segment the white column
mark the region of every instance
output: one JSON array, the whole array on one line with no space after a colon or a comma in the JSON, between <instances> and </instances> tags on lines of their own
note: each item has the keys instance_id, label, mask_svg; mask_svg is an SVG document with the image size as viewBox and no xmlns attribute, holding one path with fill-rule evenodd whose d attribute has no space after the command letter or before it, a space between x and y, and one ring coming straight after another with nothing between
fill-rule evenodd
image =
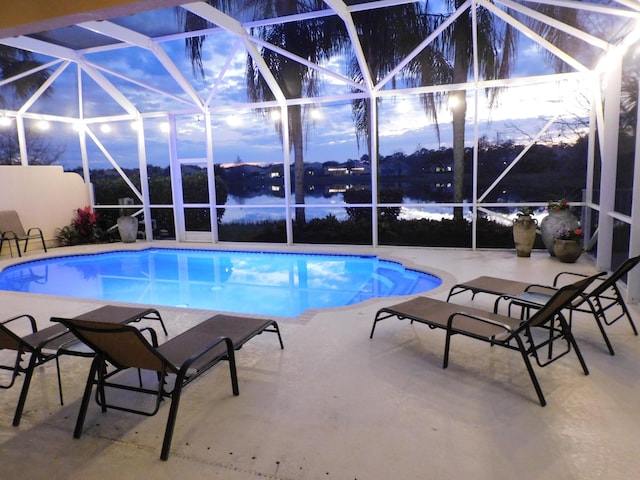
<instances>
[{"instance_id":1,"label":"white column","mask_svg":"<svg viewBox=\"0 0 640 480\"><path fill-rule=\"evenodd\" d=\"M177 148L177 136L175 117L174 115L169 115L169 141L171 186L173 201L175 232L177 241L182 242L186 241L185 234L184 205L182 183L181 166L178 159Z\"/></svg>"},{"instance_id":2,"label":"white column","mask_svg":"<svg viewBox=\"0 0 640 480\"><path fill-rule=\"evenodd\" d=\"M213 154L213 136L211 124L211 113L207 110L204 115L205 128L207 164L207 171L209 198L210 221L211 235L211 239L214 244L219 242L219 236L217 216L217 195L215 183L215 168Z\"/></svg>"},{"instance_id":3,"label":"white column","mask_svg":"<svg viewBox=\"0 0 640 480\"><path fill-rule=\"evenodd\" d=\"M631 214L632 218L630 239L629 254L630 257L635 256L640 254L640 110L638 110L638 116L636 124L636 136L634 166L633 194ZM627 283L627 301L631 303L640 303L640 268L636 267L628 274ZM640 104L640 94L637 102ZM640 78L638 81L640 88Z\"/></svg>"},{"instance_id":4,"label":"white column","mask_svg":"<svg viewBox=\"0 0 640 480\"><path fill-rule=\"evenodd\" d=\"M378 154L379 148L377 131L378 129L379 113L377 99L377 95L370 95L370 106L371 136L370 140L371 144L371 154L370 163L371 179L372 221L372 246L376 248L379 244L378 225L378 197L379 193L378 170L379 165L378 160Z\"/></svg>"},{"instance_id":5,"label":"white column","mask_svg":"<svg viewBox=\"0 0 640 480\"><path fill-rule=\"evenodd\" d=\"M148 176L147 163L144 126L142 118L133 119L137 135L137 141L140 181L143 205L145 232L145 240L148 241L153 239L153 233L150 203L149 180Z\"/></svg>"},{"instance_id":6,"label":"white column","mask_svg":"<svg viewBox=\"0 0 640 480\"><path fill-rule=\"evenodd\" d=\"M597 256L596 267L600 270L610 270L611 266L613 242L613 218L611 214L615 207L616 180L618 149L619 119L622 64L622 56L618 54L610 54L611 60L603 74L604 124L599 126L604 132L602 144L600 145L601 153L600 207L599 218Z\"/></svg>"}]
</instances>

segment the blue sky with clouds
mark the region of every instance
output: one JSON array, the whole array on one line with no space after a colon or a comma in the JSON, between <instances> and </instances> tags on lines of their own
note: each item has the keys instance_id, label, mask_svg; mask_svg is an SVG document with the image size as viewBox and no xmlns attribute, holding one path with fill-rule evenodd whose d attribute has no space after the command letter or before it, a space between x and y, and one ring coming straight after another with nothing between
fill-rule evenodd
<instances>
[{"instance_id":1,"label":"blue sky with clouds","mask_svg":"<svg viewBox=\"0 0 640 480\"><path fill-rule=\"evenodd\" d=\"M213 90L211 105L213 112L214 157L219 164L240 160L248 162L282 162L282 148L272 119L258 115L246 107L247 95L244 77L246 65L246 51L242 46L234 51L238 38L220 29L206 39L203 53L205 77L195 74L185 53L184 40L178 39L162 42L162 47L203 99L207 99ZM488 109L484 95L479 98L479 134L491 140L508 138L520 143L534 136L548 118L558 113L578 118L586 115L585 105L579 101L586 85L569 81L526 87L513 87L504 91L496 108ZM136 47L85 55L89 61L153 88L147 89L108 73L101 73L143 113L189 110L188 97L151 52ZM384 156L399 151L409 154L419 148L433 149L451 146L450 113L445 109L439 114L441 139L438 143L435 129L424 114L418 96L399 97L385 97L380 103L380 151ZM310 126L306 154L307 162L344 161L367 153L366 146L357 146L350 103L347 99L319 105L317 109L318 116ZM76 66L72 63L54 83L52 94L37 101L29 111L76 117L78 113ZM83 107L86 117L121 115L125 111L84 71L82 75ZM202 118L193 107L193 113L181 116L178 123L180 154L181 158L196 158L205 156L202 145L204 140ZM91 127L113 156L126 167L135 167L135 137L131 132L123 133L127 122L117 122L110 134L102 133L96 124ZM550 67L541 60L541 50L528 38L521 36L513 77L550 73ZM167 135L158 128L146 128L149 164L165 156ZM146 14L147 34L170 30L175 18L169 10ZM324 76L321 90L324 95L339 95L349 92L349 86L332 77ZM474 99L469 96L467 114L469 127L467 142L473 141ZM78 149L74 146L66 150L64 164L70 166L79 166ZM344 56L333 59L328 66L335 71L344 74ZM91 164L109 167L102 155L96 152ZM58 137L72 143L74 138L65 134ZM166 96L162 92L182 98L185 102ZM126 25L127 20L119 19L118 23ZM151 124L157 126L161 123L155 120ZM224 78L219 76L226 67ZM56 126L56 130L70 126Z\"/></svg>"}]
</instances>

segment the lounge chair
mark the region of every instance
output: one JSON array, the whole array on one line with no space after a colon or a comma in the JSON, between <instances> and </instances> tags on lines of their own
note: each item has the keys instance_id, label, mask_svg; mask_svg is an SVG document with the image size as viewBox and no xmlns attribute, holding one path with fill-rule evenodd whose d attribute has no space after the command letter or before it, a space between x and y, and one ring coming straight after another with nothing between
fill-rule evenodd
<instances>
[{"instance_id":1,"label":"lounge chair","mask_svg":"<svg viewBox=\"0 0 640 480\"><path fill-rule=\"evenodd\" d=\"M94 321L77 317L73 319L52 318L52 321L60 322L96 352L89 374L74 432L74 438L80 438L93 387L97 386L96 400L104 412L109 408L150 416L158 412L161 401L165 398L172 398L161 453L161 460L167 460L169 452L182 389L221 360L228 360L233 394L239 395L234 352L253 337L265 331L277 333L281 349L283 345L278 326L275 321L219 314L210 318L160 345L153 329L147 328L139 329L126 325ZM107 391L111 388L136 392L155 396L155 406L146 410L112 403L107 400ZM119 374L130 368L155 372L153 380L154 388L127 382L125 376Z\"/></svg>"},{"instance_id":2,"label":"lounge chair","mask_svg":"<svg viewBox=\"0 0 640 480\"><path fill-rule=\"evenodd\" d=\"M14 416L13 425L18 426L20 421L35 368L56 358L57 352L45 348L49 342L59 339L64 343L73 340L72 336L63 325L54 325L38 331L34 316L25 314L11 318L0 323L0 348L16 352L15 362L8 365L4 364L0 365L0 369L12 372L9 382L0 386L3 389L10 389L14 384L16 379L19 375L24 374L23 384ZM23 328L10 328L26 322L32 333L22 336L15 332L25 329ZM60 400L62 404L62 394L59 369L58 376L60 391ZM30 356L25 366L25 355Z\"/></svg>"},{"instance_id":3,"label":"lounge chair","mask_svg":"<svg viewBox=\"0 0 640 480\"><path fill-rule=\"evenodd\" d=\"M21 392L14 416L13 425L18 426L21 419L33 374L35 368L55 359L59 392L60 404L64 404L62 383L59 356L66 355L88 357L94 357L94 352L81 342L63 325L54 324L38 331L34 316L23 314L4 321L0 323L0 350L4 349L16 352L15 361L9 365L0 364L0 370L12 371L10 381L0 387L7 390L13 386L17 377L21 374L25 375ZM112 306L107 305L85 313L81 317L120 323L124 324L146 320L159 321L166 336L167 331L160 315L156 309L140 307ZM27 329L31 332L25 335L21 335L17 333ZM25 363L25 358L28 354L30 359Z\"/></svg>"},{"instance_id":4,"label":"lounge chair","mask_svg":"<svg viewBox=\"0 0 640 480\"><path fill-rule=\"evenodd\" d=\"M622 278L640 262L640 255L628 259L609 275L598 279L594 286L574 301L571 306L569 321L570 323L574 311L592 314L596 322L610 354L614 356L615 352L604 328L623 318L627 319L635 335L638 336L638 331L617 284ZM497 311L498 302L505 299L518 306L523 307L526 311L538 308L551 298L560 285L564 283L568 278L586 277L586 275L570 272L561 272L554 277L552 285L529 284L524 282L487 276L480 277L453 286L450 291L447 300L456 295L466 292L471 292L473 299L478 292L498 296L493 311Z\"/></svg>"},{"instance_id":5,"label":"lounge chair","mask_svg":"<svg viewBox=\"0 0 640 480\"><path fill-rule=\"evenodd\" d=\"M432 328L440 328L446 330L446 335L443 368L448 366L451 337L457 334L483 341L493 345L519 351L523 359L541 405L545 407L546 401L529 358L531 355L540 367L546 366L570 352L573 348L585 374L588 375L588 369L562 311L598 277L592 276L558 289L552 297L526 321L474 308L422 296L388 307L382 308L377 312L370 334L372 339L378 321L394 317L401 320L408 319L411 323L416 322L425 324ZM560 353L552 353L551 347L558 341L564 341L566 346ZM544 359L537 352L543 348L548 349L549 357ZM542 336L537 334L536 329L541 329L546 333Z\"/></svg>"},{"instance_id":6,"label":"lounge chair","mask_svg":"<svg viewBox=\"0 0 640 480\"><path fill-rule=\"evenodd\" d=\"M26 232L20 220L18 213L12 209L5 211L0 211L0 254L5 240L9 243L11 255L13 254L11 242L14 242L19 256L23 255L21 254L19 242L24 240L24 252L26 253L29 240L40 238L44 251L47 252L47 250L42 231L40 228L36 227L29 228Z\"/></svg>"}]
</instances>

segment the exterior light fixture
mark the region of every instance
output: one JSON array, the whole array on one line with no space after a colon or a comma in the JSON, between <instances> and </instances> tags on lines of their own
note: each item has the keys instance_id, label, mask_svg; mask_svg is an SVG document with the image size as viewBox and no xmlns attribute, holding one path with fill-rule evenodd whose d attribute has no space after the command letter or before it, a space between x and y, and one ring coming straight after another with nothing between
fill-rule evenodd
<instances>
[{"instance_id":1,"label":"exterior light fixture","mask_svg":"<svg viewBox=\"0 0 640 480\"><path fill-rule=\"evenodd\" d=\"M37 125L37 126L40 130L45 131L49 129L50 128L50 124L48 121L44 120L40 120Z\"/></svg>"},{"instance_id":2,"label":"exterior light fixture","mask_svg":"<svg viewBox=\"0 0 640 480\"><path fill-rule=\"evenodd\" d=\"M274 121L278 121L281 120L281 112L278 110L272 110L270 115L272 120Z\"/></svg>"},{"instance_id":3,"label":"exterior light fixture","mask_svg":"<svg viewBox=\"0 0 640 480\"><path fill-rule=\"evenodd\" d=\"M401 114L403 114L410 113L411 109L411 105L408 99L403 99L398 103L397 108L397 112Z\"/></svg>"},{"instance_id":4,"label":"exterior light fixture","mask_svg":"<svg viewBox=\"0 0 640 480\"><path fill-rule=\"evenodd\" d=\"M11 118L5 115L1 115L3 116L0 116L0 127L8 127L10 124L11 126Z\"/></svg>"},{"instance_id":5,"label":"exterior light fixture","mask_svg":"<svg viewBox=\"0 0 640 480\"><path fill-rule=\"evenodd\" d=\"M107 124L102 124L100 127L101 132L103 133L107 133L111 132L111 126Z\"/></svg>"},{"instance_id":6,"label":"exterior light fixture","mask_svg":"<svg viewBox=\"0 0 640 480\"><path fill-rule=\"evenodd\" d=\"M228 125L233 127L241 125L241 119L239 116L235 115L231 115L226 118L226 121Z\"/></svg>"}]
</instances>

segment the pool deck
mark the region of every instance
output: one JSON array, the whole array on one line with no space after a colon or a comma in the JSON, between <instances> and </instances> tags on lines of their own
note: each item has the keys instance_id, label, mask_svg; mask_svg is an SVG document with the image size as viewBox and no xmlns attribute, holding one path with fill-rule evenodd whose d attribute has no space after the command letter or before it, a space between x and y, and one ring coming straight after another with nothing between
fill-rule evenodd
<instances>
[{"instance_id":1,"label":"pool deck","mask_svg":"<svg viewBox=\"0 0 640 480\"><path fill-rule=\"evenodd\" d=\"M297 318L278 318L286 349L280 350L273 335L259 335L237 352L240 396L232 396L227 366L221 364L184 390L168 462L158 459L169 405L164 405L155 417L144 417L110 410L104 415L94 403L90 405L82 439L71 438L90 359L62 356L61 365L66 405L59 406L54 361L36 370L20 427L10 426L22 381L9 390L0 390L0 478L59 479L277 479L515 479L635 479L640 466L636 443L640 436L639 379L640 340L623 321L606 329L617 353L610 357L592 318L574 317L574 332L591 373L585 377L573 353L546 368L535 368L549 405L540 407L519 354L454 336L448 370L441 369L444 332L395 320L380 321L373 339L368 337L376 310L407 298L397 297L372 300L348 307L305 313ZM112 244L107 249L142 248L148 246L374 254L434 273L443 279L443 285L427 295L445 300L451 285L485 274L536 283L549 283L558 271L595 273L593 262L585 254L574 264L563 264L540 250L528 258L518 258L513 251L479 251L419 248L244 245L152 243ZM100 306L103 302L0 291L0 320L26 312L35 316L42 327L51 316L73 316ZM211 311L159 307L172 336L212 315ZM459 294L452 301L491 309L492 299ZM96 251L94 246L52 249L46 256ZM640 308L630 305L633 317L640 325ZM18 260L0 256L0 268ZM42 257L36 250L24 259Z\"/></svg>"}]
</instances>

